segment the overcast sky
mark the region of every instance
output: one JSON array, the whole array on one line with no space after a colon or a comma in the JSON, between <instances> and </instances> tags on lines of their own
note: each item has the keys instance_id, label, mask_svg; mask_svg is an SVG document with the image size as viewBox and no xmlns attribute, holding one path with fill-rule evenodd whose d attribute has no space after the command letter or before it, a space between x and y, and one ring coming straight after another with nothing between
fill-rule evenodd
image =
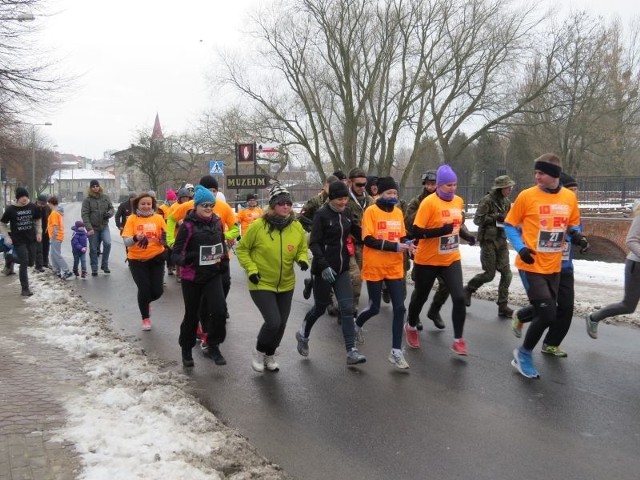
<instances>
[{"instance_id":1,"label":"overcast sky","mask_svg":"<svg viewBox=\"0 0 640 480\"><path fill-rule=\"evenodd\" d=\"M62 71L80 77L65 101L54 110L29 121L54 123L49 127L41 127L58 151L94 158L102 158L104 151L124 149L135 139L137 130L144 128L151 130L157 112L165 134L176 133L188 129L199 113L221 99L215 99L208 90L205 76L210 73L216 48L241 42L248 13L259 4L259 0L212 1L208 0L121 0L99 1L75 0L48 0L48 11L56 14L39 20L44 26L43 39ZM640 2L632 0L571 0L573 6L592 9L603 14L619 14L623 20L640 13Z\"/></svg>"}]
</instances>

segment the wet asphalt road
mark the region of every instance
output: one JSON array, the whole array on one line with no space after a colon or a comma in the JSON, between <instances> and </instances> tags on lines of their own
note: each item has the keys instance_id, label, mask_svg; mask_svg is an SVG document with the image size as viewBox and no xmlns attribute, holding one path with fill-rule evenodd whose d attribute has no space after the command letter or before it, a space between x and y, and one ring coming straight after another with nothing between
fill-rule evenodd
<instances>
[{"instance_id":1,"label":"wet asphalt road","mask_svg":"<svg viewBox=\"0 0 640 480\"><path fill-rule=\"evenodd\" d=\"M232 289L228 300L231 317L226 342L220 347L229 364L221 368L195 350L196 367L189 373L198 396L219 418L245 435L259 451L299 479L497 479L558 477L567 480L601 479L636 479L640 470L640 330L631 327L602 325L597 342L587 337L582 319L577 317L563 346L569 353L568 359L549 358L537 352L534 357L542 379L528 381L510 367L511 352L519 343L510 332L509 322L498 318L496 305L476 298L467 312L465 334L470 355L462 359L448 350L452 340L449 302L442 311L448 328L439 332L423 314L422 349L408 351L406 357L412 368L406 373L395 370L387 360L391 339L391 307L383 304L381 313L365 325L366 343L359 348L367 357L367 364L347 368L340 329L334 318L324 315L313 328L308 359L298 356L294 334L311 302L303 299L301 293L304 274L300 274L289 323L279 354L280 372L259 374L252 371L249 357L262 321L247 292L245 276L235 260L232 264ZM169 276L164 296L152 306L153 331L141 333L134 286L124 260L124 249L114 225L111 274L76 282L78 292L93 305L111 311L115 329L141 343L148 352L166 362L166 368L182 371L177 336L183 310L180 286ZM79 204L67 204L65 218L68 226L79 217ZM65 243L65 257L71 254Z\"/></svg>"}]
</instances>

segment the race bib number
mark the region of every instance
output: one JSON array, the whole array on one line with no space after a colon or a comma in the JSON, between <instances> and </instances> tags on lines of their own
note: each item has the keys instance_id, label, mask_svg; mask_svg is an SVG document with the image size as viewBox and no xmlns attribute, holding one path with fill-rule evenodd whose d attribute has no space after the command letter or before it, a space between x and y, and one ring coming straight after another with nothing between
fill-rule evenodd
<instances>
[{"instance_id":1,"label":"race bib number","mask_svg":"<svg viewBox=\"0 0 640 480\"><path fill-rule=\"evenodd\" d=\"M448 254L453 252L457 250L459 246L459 236L456 232L456 234L447 235L445 236L439 237L439 254Z\"/></svg>"},{"instance_id":2,"label":"race bib number","mask_svg":"<svg viewBox=\"0 0 640 480\"><path fill-rule=\"evenodd\" d=\"M202 266L215 264L219 263L224 255L224 251L222 243L217 244L209 246L200 246L200 252L199 265Z\"/></svg>"},{"instance_id":3,"label":"race bib number","mask_svg":"<svg viewBox=\"0 0 640 480\"><path fill-rule=\"evenodd\" d=\"M547 231L541 230L538 235L537 250L538 252L553 253L558 253L563 252L563 244L565 244L564 237L564 231Z\"/></svg>"}]
</instances>

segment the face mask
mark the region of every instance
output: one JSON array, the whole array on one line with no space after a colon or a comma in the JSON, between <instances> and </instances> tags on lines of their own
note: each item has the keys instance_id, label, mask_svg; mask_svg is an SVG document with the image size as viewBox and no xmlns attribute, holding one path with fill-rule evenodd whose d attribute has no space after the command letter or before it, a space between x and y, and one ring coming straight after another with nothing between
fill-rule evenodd
<instances>
[{"instance_id":1,"label":"face mask","mask_svg":"<svg viewBox=\"0 0 640 480\"><path fill-rule=\"evenodd\" d=\"M436 193L441 200L449 201L453 200L454 196L455 196L455 192L446 193L444 192L439 188L437 188Z\"/></svg>"},{"instance_id":2,"label":"face mask","mask_svg":"<svg viewBox=\"0 0 640 480\"><path fill-rule=\"evenodd\" d=\"M386 204L391 205L396 205L398 202L398 198L396 197L391 197L387 198L383 197L379 197L378 200L379 201Z\"/></svg>"}]
</instances>

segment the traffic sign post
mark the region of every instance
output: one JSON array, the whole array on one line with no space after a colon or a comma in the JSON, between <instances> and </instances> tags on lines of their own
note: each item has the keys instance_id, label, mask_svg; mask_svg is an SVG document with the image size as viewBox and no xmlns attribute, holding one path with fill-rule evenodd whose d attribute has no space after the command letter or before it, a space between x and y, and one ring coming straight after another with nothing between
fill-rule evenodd
<instances>
[{"instance_id":1,"label":"traffic sign post","mask_svg":"<svg viewBox=\"0 0 640 480\"><path fill-rule=\"evenodd\" d=\"M224 175L224 162L220 160L210 160L209 163L209 174L213 176L220 175Z\"/></svg>"}]
</instances>

